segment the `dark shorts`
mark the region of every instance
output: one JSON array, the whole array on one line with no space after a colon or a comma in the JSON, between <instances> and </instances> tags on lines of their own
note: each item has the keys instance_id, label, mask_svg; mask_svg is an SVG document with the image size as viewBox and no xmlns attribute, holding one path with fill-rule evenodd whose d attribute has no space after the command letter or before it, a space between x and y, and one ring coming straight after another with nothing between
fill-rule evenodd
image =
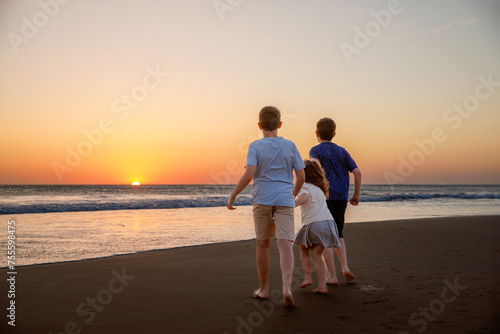
<instances>
[{"instance_id":1,"label":"dark shorts","mask_svg":"<svg viewBox=\"0 0 500 334\"><path fill-rule=\"evenodd\" d=\"M345 213L347 205L347 201L343 200L327 200L327 205L329 210L333 217L338 230L339 238L343 238L343 232L345 217Z\"/></svg>"}]
</instances>

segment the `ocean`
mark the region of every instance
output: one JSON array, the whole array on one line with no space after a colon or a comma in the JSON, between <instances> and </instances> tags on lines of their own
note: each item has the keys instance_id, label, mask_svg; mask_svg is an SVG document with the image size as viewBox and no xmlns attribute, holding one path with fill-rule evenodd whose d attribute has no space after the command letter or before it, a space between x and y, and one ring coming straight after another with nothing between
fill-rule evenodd
<instances>
[{"instance_id":1,"label":"ocean","mask_svg":"<svg viewBox=\"0 0 500 334\"><path fill-rule=\"evenodd\" d=\"M231 212L224 207L233 185L143 185L139 186L119 185L2 185L0 189L0 222L5 225L0 230L0 247L6 250L8 239L7 225L9 221L15 220L16 266L69 261L102 257L153 250L252 239L254 235L251 208L251 186L247 187L236 200L237 210ZM346 223L360 223L390 220L449 216L500 215L500 185L362 185L360 205L356 207L349 205L346 214ZM296 209L296 230L300 229L300 210ZM7 267L7 258L4 262L0 267Z\"/></svg>"}]
</instances>

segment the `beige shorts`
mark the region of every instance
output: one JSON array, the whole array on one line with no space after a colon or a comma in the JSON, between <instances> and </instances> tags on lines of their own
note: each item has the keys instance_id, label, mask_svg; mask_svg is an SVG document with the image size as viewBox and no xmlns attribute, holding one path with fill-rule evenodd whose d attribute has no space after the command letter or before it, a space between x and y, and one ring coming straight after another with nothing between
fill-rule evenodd
<instances>
[{"instance_id":1,"label":"beige shorts","mask_svg":"<svg viewBox=\"0 0 500 334\"><path fill-rule=\"evenodd\" d=\"M270 238L274 235L276 239L294 240L294 207L270 206L253 203L253 214L256 237L257 240L266 240Z\"/></svg>"}]
</instances>

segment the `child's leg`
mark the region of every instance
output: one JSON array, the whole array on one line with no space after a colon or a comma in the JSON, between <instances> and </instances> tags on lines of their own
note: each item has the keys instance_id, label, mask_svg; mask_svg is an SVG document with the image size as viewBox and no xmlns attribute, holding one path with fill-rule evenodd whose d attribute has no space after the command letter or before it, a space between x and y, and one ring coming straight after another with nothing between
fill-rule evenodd
<instances>
[{"instance_id":1,"label":"child's leg","mask_svg":"<svg viewBox=\"0 0 500 334\"><path fill-rule=\"evenodd\" d=\"M312 284L311 271L311 263L309 255L309 249L304 246L304 245L300 244L300 255L302 267L304 274L304 280L300 286L298 287L304 288Z\"/></svg>"},{"instance_id":2,"label":"child's leg","mask_svg":"<svg viewBox=\"0 0 500 334\"><path fill-rule=\"evenodd\" d=\"M323 254L325 249L323 245L317 244L312 247L312 255L315 265L317 273L318 279L318 287L312 291L314 292L327 293L326 278L326 267L325 263L323 259Z\"/></svg>"},{"instance_id":3,"label":"child's leg","mask_svg":"<svg viewBox=\"0 0 500 334\"><path fill-rule=\"evenodd\" d=\"M342 271L347 281L351 281L355 279L355 276L351 272L347 264L347 259L346 248L344 240L343 231L345 220L345 213L347 205L347 201L327 201L328 207L334 219L339 235L339 239L341 247L335 250L340 261L341 265ZM330 275L329 280L330 281L332 277L332 271L327 260L327 266L328 266ZM331 251L332 259L331 263L333 264L333 251ZM338 283L336 276L335 277L335 282L334 284ZM333 272L334 274L334 267Z\"/></svg>"},{"instance_id":4,"label":"child's leg","mask_svg":"<svg viewBox=\"0 0 500 334\"><path fill-rule=\"evenodd\" d=\"M293 276L294 256L292 246L292 241L284 239L277 239L277 243L279 248L280 258L280 262L282 274L283 290L284 302L284 306L294 306L294 303L292 297L291 285Z\"/></svg>"},{"instance_id":5,"label":"child's leg","mask_svg":"<svg viewBox=\"0 0 500 334\"><path fill-rule=\"evenodd\" d=\"M336 274L333 249L332 248L328 248L324 250L323 255L326 266L328 270L328 278L326 283L329 284L338 284L338 280Z\"/></svg>"},{"instance_id":6,"label":"child's leg","mask_svg":"<svg viewBox=\"0 0 500 334\"><path fill-rule=\"evenodd\" d=\"M293 300L291 287L294 265L294 255L292 247L292 243L294 239L294 207L285 207L277 206L273 208L274 219L275 229L276 227L275 235L279 249L281 270L282 274L284 306L288 307L292 307L295 305Z\"/></svg>"},{"instance_id":7,"label":"child's leg","mask_svg":"<svg viewBox=\"0 0 500 334\"><path fill-rule=\"evenodd\" d=\"M341 244L341 248L337 248L336 250L337 256L338 256L341 263L343 273L345 277L348 282L353 280L356 278L355 277L350 270L347 263L346 245L345 244L344 238L339 238L340 244Z\"/></svg>"},{"instance_id":8,"label":"child's leg","mask_svg":"<svg viewBox=\"0 0 500 334\"><path fill-rule=\"evenodd\" d=\"M260 288L254 291L254 296L262 298L268 298L268 280L270 264L269 251L271 242L270 238L265 240L257 240L256 260L257 264L258 273L260 282Z\"/></svg>"},{"instance_id":9,"label":"child's leg","mask_svg":"<svg viewBox=\"0 0 500 334\"><path fill-rule=\"evenodd\" d=\"M268 280L270 265L269 253L271 242L271 238L274 227L272 213L272 207L263 205L255 204L254 202L252 213L253 211L254 224L257 242L256 243L256 260L260 285L260 287L254 291L254 297L268 298Z\"/></svg>"}]
</instances>

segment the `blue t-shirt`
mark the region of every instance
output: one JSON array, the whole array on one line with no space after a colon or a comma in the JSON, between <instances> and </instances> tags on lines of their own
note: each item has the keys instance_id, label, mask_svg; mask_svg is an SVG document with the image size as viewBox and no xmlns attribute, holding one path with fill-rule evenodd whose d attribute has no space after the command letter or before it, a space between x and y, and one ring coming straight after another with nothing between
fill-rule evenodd
<instances>
[{"instance_id":1,"label":"blue t-shirt","mask_svg":"<svg viewBox=\"0 0 500 334\"><path fill-rule=\"evenodd\" d=\"M323 142L312 148L309 153L310 157L319 160L322 166L325 171L325 175L329 183L329 200L348 200L349 190L349 172L351 172L358 167L355 162L348 153L346 149L331 142Z\"/></svg>"},{"instance_id":2,"label":"blue t-shirt","mask_svg":"<svg viewBox=\"0 0 500 334\"><path fill-rule=\"evenodd\" d=\"M296 146L292 141L279 137L264 137L262 139L252 142L249 147L245 166L252 165L256 167L253 181L253 203L271 206L276 206L295 207L293 192L293 170L297 171L305 168L304 164Z\"/></svg>"}]
</instances>

